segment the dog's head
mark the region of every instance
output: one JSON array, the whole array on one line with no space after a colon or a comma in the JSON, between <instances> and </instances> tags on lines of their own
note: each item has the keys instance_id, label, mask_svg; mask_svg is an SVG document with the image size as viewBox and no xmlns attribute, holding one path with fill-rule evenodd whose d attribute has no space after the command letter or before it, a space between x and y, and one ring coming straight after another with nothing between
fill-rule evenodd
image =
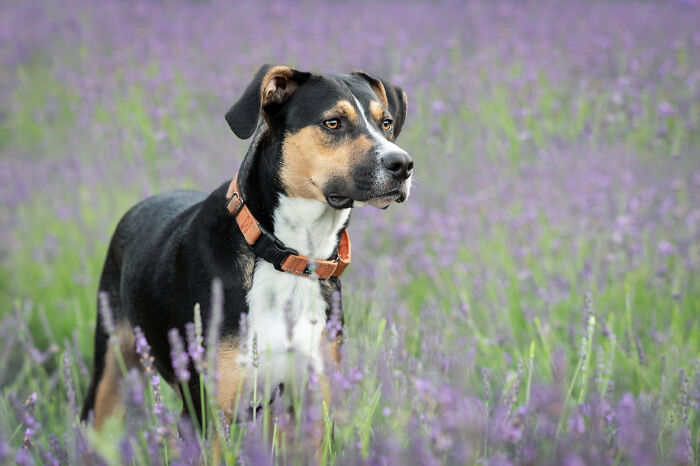
<instances>
[{"instance_id":1,"label":"dog's head","mask_svg":"<svg viewBox=\"0 0 700 466\"><path fill-rule=\"evenodd\" d=\"M279 180L287 196L320 200L338 209L367 204L386 209L392 202L403 202L409 195L413 165L411 157L395 143L404 123L407 105L407 95L398 87L360 71L345 75L320 75L297 71L289 67L264 65L257 73L241 97L226 114L226 119L233 132L244 140L254 134L262 115L278 150L275 162L279 164Z\"/></svg>"}]
</instances>

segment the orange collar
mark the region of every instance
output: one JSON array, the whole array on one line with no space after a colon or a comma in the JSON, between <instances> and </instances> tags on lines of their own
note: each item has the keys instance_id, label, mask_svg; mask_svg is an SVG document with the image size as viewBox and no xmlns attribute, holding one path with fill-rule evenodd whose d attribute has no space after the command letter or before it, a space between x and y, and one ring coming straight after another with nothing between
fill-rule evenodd
<instances>
[{"instance_id":1,"label":"orange collar","mask_svg":"<svg viewBox=\"0 0 700 466\"><path fill-rule=\"evenodd\" d=\"M327 260L314 260L298 254L295 250L286 247L273 233L266 230L255 218L248 208L240 192L237 181L238 175L237 173L229 186L226 196L227 201L226 207L230 214L234 216L244 239L256 256L260 257L271 263L277 270L289 272L300 276L313 277L324 280L333 277L340 277L346 268L351 262L351 246L347 228L343 232L339 243L337 258L331 261Z\"/></svg>"}]
</instances>

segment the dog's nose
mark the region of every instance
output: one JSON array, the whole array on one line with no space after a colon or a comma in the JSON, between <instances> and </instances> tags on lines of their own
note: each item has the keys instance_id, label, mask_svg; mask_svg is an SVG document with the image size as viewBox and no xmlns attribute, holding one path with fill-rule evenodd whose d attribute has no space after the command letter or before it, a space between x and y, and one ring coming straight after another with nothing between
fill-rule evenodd
<instances>
[{"instance_id":1,"label":"dog's nose","mask_svg":"<svg viewBox=\"0 0 700 466\"><path fill-rule=\"evenodd\" d=\"M381 160L383 167L390 172L396 179L403 180L407 179L411 175L413 167L413 160L406 152L400 151L394 151L396 152L391 152L384 155Z\"/></svg>"}]
</instances>

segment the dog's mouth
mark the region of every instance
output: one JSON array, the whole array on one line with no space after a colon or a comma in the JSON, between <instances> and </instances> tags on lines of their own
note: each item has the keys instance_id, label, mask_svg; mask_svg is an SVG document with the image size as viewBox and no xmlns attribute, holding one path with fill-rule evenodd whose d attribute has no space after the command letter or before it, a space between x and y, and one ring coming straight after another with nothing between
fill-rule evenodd
<instances>
[{"instance_id":1,"label":"dog's mouth","mask_svg":"<svg viewBox=\"0 0 700 466\"><path fill-rule=\"evenodd\" d=\"M343 209L353 207L360 207L366 205L370 205L382 209L386 209L394 202L401 203L405 201L407 197L407 193L406 190L400 189L392 190L365 200L353 199L352 197L336 194L330 194L326 196L328 204L334 208L339 209Z\"/></svg>"},{"instance_id":2,"label":"dog's mouth","mask_svg":"<svg viewBox=\"0 0 700 466\"><path fill-rule=\"evenodd\" d=\"M353 206L353 199L349 197L336 194L330 194L326 196L326 198L329 205L336 209L344 209L349 208Z\"/></svg>"},{"instance_id":3,"label":"dog's mouth","mask_svg":"<svg viewBox=\"0 0 700 466\"><path fill-rule=\"evenodd\" d=\"M406 198L406 194L401 192L400 190L393 190L366 201L367 205L368 204L381 209L385 209L389 207L393 202L402 203Z\"/></svg>"}]
</instances>

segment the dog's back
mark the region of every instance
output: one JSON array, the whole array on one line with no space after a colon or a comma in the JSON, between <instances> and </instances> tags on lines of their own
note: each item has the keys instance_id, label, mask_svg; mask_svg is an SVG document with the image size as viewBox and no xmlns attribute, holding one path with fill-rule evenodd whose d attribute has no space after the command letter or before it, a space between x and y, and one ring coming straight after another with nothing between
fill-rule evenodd
<instances>
[{"instance_id":1,"label":"dog's back","mask_svg":"<svg viewBox=\"0 0 700 466\"><path fill-rule=\"evenodd\" d=\"M127 212L117 226L110 245L107 259L100 285L100 290L110 293L110 303L116 321L126 318L137 324L138 317L133 313L135 302L130 302L138 296L146 283L163 272L170 266L171 256L177 250L187 234L189 225L194 219L207 195L201 192L188 190L174 190L150 197L137 204ZM119 280L114 280L113 273L119 274Z\"/></svg>"}]
</instances>

